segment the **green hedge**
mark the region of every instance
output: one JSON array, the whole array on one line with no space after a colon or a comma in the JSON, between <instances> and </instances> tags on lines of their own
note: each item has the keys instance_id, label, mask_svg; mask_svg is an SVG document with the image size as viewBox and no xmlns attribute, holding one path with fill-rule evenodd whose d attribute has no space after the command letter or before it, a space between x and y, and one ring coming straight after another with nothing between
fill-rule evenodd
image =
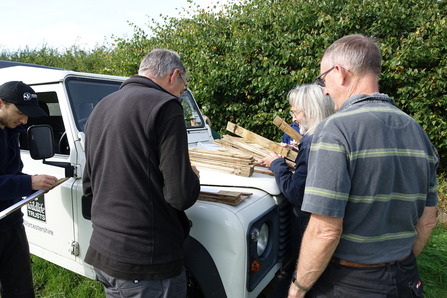
<instances>
[{"instance_id":1,"label":"green hedge","mask_svg":"<svg viewBox=\"0 0 447 298\"><path fill-rule=\"evenodd\" d=\"M422 125L441 155L441 162L446 164L447 156L446 119L447 91L447 17L446 0L382 0L370 1L348 0L315 1L307 0L294 1L278 0L244 0L224 5L224 9L202 8L193 3L175 18L165 18L160 24L150 19L147 28L134 27L134 34L131 38L118 39L109 47L99 47L86 56L83 50L72 48L58 56L50 52L52 58L41 59L46 53L27 52L6 56L18 61L37 59L38 63L83 71L129 76L136 74L141 57L155 47L174 49L180 53L190 73L188 84L205 114L211 118L215 130L225 134L226 121L231 121L273 140L279 141L282 134L271 122L276 116L290 120L286 95L296 85L313 82L314 77L319 74L319 64L322 53L333 41L347 34L360 33L379 39L383 57L383 70L380 82L380 90L394 98L398 106L413 117Z\"/></svg>"},{"instance_id":2,"label":"green hedge","mask_svg":"<svg viewBox=\"0 0 447 298\"><path fill-rule=\"evenodd\" d=\"M141 55L156 47L170 48L179 52L190 72L189 86L193 91L204 113L211 118L215 129L225 134L226 121L231 121L271 139L279 141L281 133L271 122L278 115L289 120L286 93L297 84L312 83L319 71L319 64L322 53L333 41L347 34L359 33L378 38L383 56L383 71L380 82L380 89L395 99L398 106L411 115L422 125L442 156L447 157L446 119L447 91L447 58L446 1L425 0L393 1L361 1L355 0L313 1L280 1L255 0L228 4L224 10L218 11L211 8L192 8L196 13L192 17L189 10L184 11L184 17L168 18L161 24L151 23L146 31L137 27L133 38L117 40L115 52L120 60L118 66L133 70L126 74L135 73Z\"/></svg>"}]
</instances>

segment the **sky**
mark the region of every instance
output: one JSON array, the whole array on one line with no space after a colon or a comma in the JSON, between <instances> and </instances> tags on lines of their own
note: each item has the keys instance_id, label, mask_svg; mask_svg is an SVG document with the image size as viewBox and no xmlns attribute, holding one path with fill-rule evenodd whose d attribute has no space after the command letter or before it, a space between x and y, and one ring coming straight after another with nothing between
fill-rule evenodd
<instances>
[{"instance_id":1,"label":"sky","mask_svg":"<svg viewBox=\"0 0 447 298\"><path fill-rule=\"evenodd\" d=\"M162 21L160 14L164 16L177 17L184 9L196 8L186 0L78 0L74 1L58 0L21 0L11 1L1 0L0 7L2 14L0 25L0 51L5 50L13 52L27 47L32 50L41 48L45 45L49 47L63 49L76 45L84 49L91 49L98 45L103 45L105 41L112 43L112 35L119 37L133 37L133 28L128 21L144 29L148 28L146 23L153 18L158 21ZM228 2L228 0L194 0L194 2L204 8Z\"/></svg>"}]
</instances>

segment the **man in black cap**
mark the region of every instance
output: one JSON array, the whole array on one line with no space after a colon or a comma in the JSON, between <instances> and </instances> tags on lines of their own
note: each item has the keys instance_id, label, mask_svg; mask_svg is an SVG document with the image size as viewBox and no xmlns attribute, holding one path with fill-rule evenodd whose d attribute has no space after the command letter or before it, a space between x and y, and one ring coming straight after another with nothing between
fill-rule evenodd
<instances>
[{"instance_id":1,"label":"man in black cap","mask_svg":"<svg viewBox=\"0 0 447 298\"><path fill-rule=\"evenodd\" d=\"M18 134L25 131L20 124L26 124L29 117L38 117L47 115L39 106L37 96L32 88L22 82L16 81L11 81L0 86L0 211L4 210L37 190L49 190L56 182L58 178L47 175L27 175L22 173L23 164L21 160L18 139ZM3 298L16 297L34 297L29 247L23 224L23 214L20 209L0 220L0 293Z\"/></svg>"}]
</instances>

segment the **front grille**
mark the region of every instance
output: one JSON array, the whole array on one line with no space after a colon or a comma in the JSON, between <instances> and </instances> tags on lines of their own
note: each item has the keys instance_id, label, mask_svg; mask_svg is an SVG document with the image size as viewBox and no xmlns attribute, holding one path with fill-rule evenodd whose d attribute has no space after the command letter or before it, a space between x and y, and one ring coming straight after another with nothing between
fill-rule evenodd
<instances>
[{"instance_id":1,"label":"front grille","mask_svg":"<svg viewBox=\"0 0 447 298\"><path fill-rule=\"evenodd\" d=\"M290 217L292 212L292 208L290 202L285 199L279 205L279 240L278 261L282 263L288 255L290 250L291 228L290 221Z\"/></svg>"}]
</instances>

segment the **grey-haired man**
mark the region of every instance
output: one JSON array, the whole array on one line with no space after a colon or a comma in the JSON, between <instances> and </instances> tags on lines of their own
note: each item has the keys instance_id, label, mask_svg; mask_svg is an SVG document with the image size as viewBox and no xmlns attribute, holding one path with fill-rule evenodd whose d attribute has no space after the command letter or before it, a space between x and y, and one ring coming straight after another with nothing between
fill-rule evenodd
<instances>
[{"instance_id":1,"label":"grey-haired man","mask_svg":"<svg viewBox=\"0 0 447 298\"><path fill-rule=\"evenodd\" d=\"M417 267L416 258L424 248L436 223L437 186L436 173L439 157L425 132L417 122L395 106L393 99L379 92L378 80L381 70L381 55L379 47L373 40L362 35L348 35L336 41L324 52L321 64L321 73L315 80L334 101L337 113L320 123L315 131L309 159L309 165L302 210L312 213L301 247L296 277L290 287L289 298L304 297L307 290L310 297L423 297L423 287Z\"/></svg>"},{"instance_id":2,"label":"grey-haired man","mask_svg":"<svg viewBox=\"0 0 447 298\"><path fill-rule=\"evenodd\" d=\"M183 264L183 243L189 232L189 222L184 211L195 203L200 192L199 173L189 162L187 136L180 96L186 85L186 71L177 53L169 50L155 49L143 58L138 75L130 78L123 83L119 90L102 99L92 112L86 124L86 165L83 180L84 195L92 196L92 217L93 231L85 261L94 266L98 280L104 285L107 297L112 298L130 297L149 298L153 297L174 298L186 297L186 276Z\"/></svg>"}]
</instances>

